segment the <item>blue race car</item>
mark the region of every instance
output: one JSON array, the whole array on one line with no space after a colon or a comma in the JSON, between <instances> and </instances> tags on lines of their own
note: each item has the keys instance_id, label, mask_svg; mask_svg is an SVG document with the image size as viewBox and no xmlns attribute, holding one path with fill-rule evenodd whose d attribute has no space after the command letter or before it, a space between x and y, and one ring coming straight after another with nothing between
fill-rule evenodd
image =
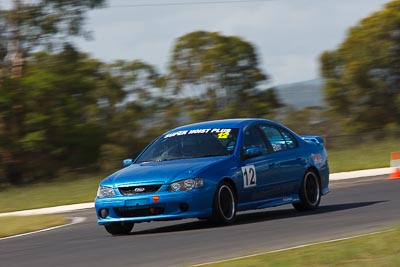
<instances>
[{"instance_id":1,"label":"blue race car","mask_svg":"<svg viewBox=\"0 0 400 267\"><path fill-rule=\"evenodd\" d=\"M329 170L327 156L322 137L316 136L300 136L282 125L272 121L261 119L230 119L198 123L176 128L165 133L156 139L143 150L136 159L123 160L124 168L111 175L100 183L95 201L95 206L99 224L104 226L107 232L113 235L129 234L133 228L134 223L189 218L207 219L214 223L223 225L232 223L235 219L237 211L266 208L286 204L293 204L294 208L300 211L314 210L320 205L321 196L329 193Z\"/></svg>"}]
</instances>

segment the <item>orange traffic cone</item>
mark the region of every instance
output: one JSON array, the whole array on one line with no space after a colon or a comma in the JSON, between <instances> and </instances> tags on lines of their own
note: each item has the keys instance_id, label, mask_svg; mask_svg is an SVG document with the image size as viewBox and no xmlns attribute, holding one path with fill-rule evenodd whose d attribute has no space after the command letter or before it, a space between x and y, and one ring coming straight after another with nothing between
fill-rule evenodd
<instances>
[{"instance_id":1,"label":"orange traffic cone","mask_svg":"<svg viewBox=\"0 0 400 267\"><path fill-rule=\"evenodd\" d=\"M395 167L394 172L386 179L391 180L396 179L400 179L400 151L394 151L396 152L391 152L391 158L390 165L391 167Z\"/></svg>"},{"instance_id":2,"label":"orange traffic cone","mask_svg":"<svg viewBox=\"0 0 400 267\"><path fill-rule=\"evenodd\" d=\"M389 180L400 179L400 168L396 168L392 174L390 174L390 175L387 179Z\"/></svg>"}]
</instances>

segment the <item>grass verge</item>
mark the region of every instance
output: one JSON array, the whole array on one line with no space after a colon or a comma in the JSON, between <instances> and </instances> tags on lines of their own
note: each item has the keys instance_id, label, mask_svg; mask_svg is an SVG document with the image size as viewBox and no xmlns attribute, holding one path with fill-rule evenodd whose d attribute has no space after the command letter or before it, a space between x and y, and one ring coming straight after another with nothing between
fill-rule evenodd
<instances>
[{"instance_id":1,"label":"grass verge","mask_svg":"<svg viewBox=\"0 0 400 267\"><path fill-rule=\"evenodd\" d=\"M395 139L390 139L378 142L373 142L362 144L341 148L328 149L328 156L330 165L330 169L331 173L367 169L380 168L385 167L389 167L390 163L390 153L394 151L400 151L400 141Z\"/></svg>"},{"instance_id":2,"label":"grass verge","mask_svg":"<svg viewBox=\"0 0 400 267\"><path fill-rule=\"evenodd\" d=\"M80 179L66 179L58 180L47 183L31 184L33 185L18 187L12 187L5 189L7 190L0 191L0 212L6 212L55 206L89 202L93 202L94 200L99 183L103 177L98 177L94 178L88 177L83 177Z\"/></svg>"},{"instance_id":3,"label":"grass verge","mask_svg":"<svg viewBox=\"0 0 400 267\"><path fill-rule=\"evenodd\" d=\"M355 267L400 266L400 248L398 244L400 243L400 228L393 231L389 231L361 237L327 243L313 245L306 247L271 253L267 253L252 257L218 263L203 265L210 267L229 267L233 266L244 267L295 267L299 266L316 267L329 267L333 266L350 267Z\"/></svg>"},{"instance_id":4,"label":"grass verge","mask_svg":"<svg viewBox=\"0 0 400 267\"><path fill-rule=\"evenodd\" d=\"M66 218L61 215L37 215L33 216L20 216L0 217L0 238L5 237L11 236L19 234L31 232L39 230L56 226L62 225L66 223Z\"/></svg>"}]
</instances>

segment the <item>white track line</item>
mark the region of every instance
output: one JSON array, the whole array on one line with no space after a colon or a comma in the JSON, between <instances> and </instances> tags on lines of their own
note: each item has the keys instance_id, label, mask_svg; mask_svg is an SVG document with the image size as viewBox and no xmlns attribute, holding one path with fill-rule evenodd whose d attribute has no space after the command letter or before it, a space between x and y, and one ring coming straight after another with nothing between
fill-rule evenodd
<instances>
[{"instance_id":1,"label":"white track line","mask_svg":"<svg viewBox=\"0 0 400 267\"><path fill-rule=\"evenodd\" d=\"M48 228L40 230L30 232L16 235L0 238L0 241L8 239L10 239L25 236L34 234L48 231L53 230L60 228L69 226L80 223L85 221L87 219L84 217L72 217L72 222L67 224L62 225Z\"/></svg>"},{"instance_id":2,"label":"white track line","mask_svg":"<svg viewBox=\"0 0 400 267\"><path fill-rule=\"evenodd\" d=\"M339 241L347 240L355 238L368 236L383 233L394 231L396 230L394 229L388 229L390 230L386 230L370 233L364 234L348 237L341 238L330 240L319 242L301 245L292 247L286 248L270 251L259 253L234 258L216 261L205 263L197 264L192 266L196 267L197 266L201 266L226 262L231 261L244 259L256 256L259 256L273 253L286 251L301 248L317 245L331 243Z\"/></svg>"}]
</instances>

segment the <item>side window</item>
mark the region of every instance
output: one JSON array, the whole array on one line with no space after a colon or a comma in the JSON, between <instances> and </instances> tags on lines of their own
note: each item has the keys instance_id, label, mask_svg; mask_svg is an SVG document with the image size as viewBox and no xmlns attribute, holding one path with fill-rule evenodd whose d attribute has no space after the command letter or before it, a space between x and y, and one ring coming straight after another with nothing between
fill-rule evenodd
<instances>
[{"instance_id":1,"label":"side window","mask_svg":"<svg viewBox=\"0 0 400 267\"><path fill-rule=\"evenodd\" d=\"M292 135L288 133L284 130L281 130L281 132L288 148L289 149L291 149L297 147L297 144L295 139Z\"/></svg>"},{"instance_id":2,"label":"side window","mask_svg":"<svg viewBox=\"0 0 400 267\"><path fill-rule=\"evenodd\" d=\"M272 126L264 125L263 125L259 127L265 134L272 147L275 152L277 151L281 151L291 149L296 147L297 145L295 140L290 134L283 130L281 130Z\"/></svg>"},{"instance_id":3,"label":"side window","mask_svg":"<svg viewBox=\"0 0 400 267\"><path fill-rule=\"evenodd\" d=\"M249 148L260 148L263 150L263 154L267 154L268 152L267 146L262 136L258 130L254 127L250 127L245 130L243 140L242 147L242 151L244 151Z\"/></svg>"}]
</instances>

